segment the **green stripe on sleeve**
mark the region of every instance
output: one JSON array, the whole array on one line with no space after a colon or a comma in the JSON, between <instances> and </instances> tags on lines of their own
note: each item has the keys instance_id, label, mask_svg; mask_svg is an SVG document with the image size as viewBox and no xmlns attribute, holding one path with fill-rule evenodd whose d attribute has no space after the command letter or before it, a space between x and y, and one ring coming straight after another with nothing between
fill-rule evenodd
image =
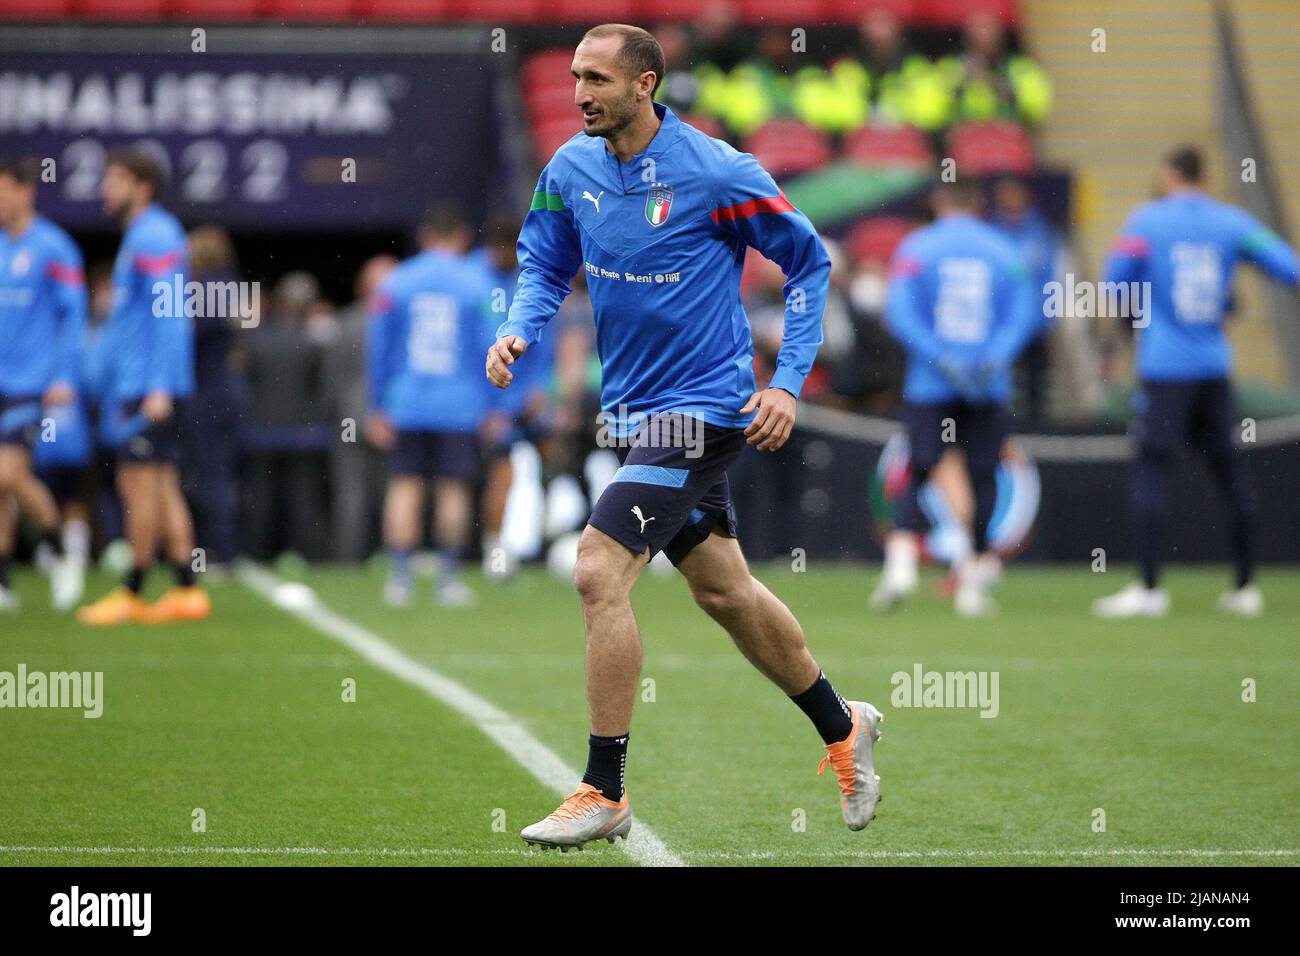
<instances>
[{"instance_id":1,"label":"green stripe on sleeve","mask_svg":"<svg viewBox=\"0 0 1300 956\"><path fill-rule=\"evenodd\" d=\"M565 208L562 196L556 193L547 193L541 190L534 192L530 211L542 210L543 209L551 211L561 211Z\"/></svg>"}]
</instances>

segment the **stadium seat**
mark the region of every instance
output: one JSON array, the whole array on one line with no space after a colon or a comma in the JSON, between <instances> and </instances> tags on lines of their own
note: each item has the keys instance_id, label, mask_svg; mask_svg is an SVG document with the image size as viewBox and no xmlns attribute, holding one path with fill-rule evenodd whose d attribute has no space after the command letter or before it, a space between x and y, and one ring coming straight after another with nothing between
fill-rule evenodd
<instances>
[{"instance_id":1,"label":"stadium seat","mask_svg":"<svg viewBox=\"0 0 1300 956\"><path fill-rule=\"evenodd\" d=\"M556 150L573 136L581 131L581 121L576 115L572 117L558 117L532 126L532 137L537 160L539 166L549 161Z\"/></svg>"},{"instance_id":2,"label":"stadium seat","mask_svg":"<svg viewBox=\"0 0 1300 956\"><path fill-rule=\"evenodd\" d=\"M644 12L643 17L644 22L651 25L667 22L692 22L699 17L704 0L648 0L643 5Z\"/></svg>"},{"instance_id":3,"label":"stadium seat","mask_svg":"<svg viewBox=\"0 0 1300 956\"><path fill-rule=\"evenodd\" d=\"M534 88L564 85L572 88L573 79L570 73L574 54L572 49L548 50L531 55L523 62L520 72L521 85L525 92Z\"/></svg>"},{"instance_id":4,"label":"stadium seat","mask_svg":"<svg viewBox=\"0 0 1300 956\"><path fill-rule=\"evenodd\" d=\"M158 19L162 17L165 6L164 0L75 0L69 12L73 15L81 18L93 20L135 20Z\"/></svg>"},{"instance_id":5,"label":"stadium seat","mask_svg":"<svg viewBox=\"0 0 1300 956\"><path fill-rule=\"evenodd\" d=\"M248 20L257 18L261 12L262 0L171 0L168 4L168 13L172 18L187 17L202 17L212 20Z\"/></svg>"},{"instance_id":6,"label":"stadium seat","mask_svg":"<svg viewBox=\"0 0 1300 956\"><path fill-rule=\"evenodd\" d=\"M61 19L69 14L71 5L69 0L0 0L0 21L33 20L48 20Z\"/></svg>"},{"instance_id":7,"label":"stadium seat","mask_svg":"<svg viewBox=\"0 0 1300 956\"><path fill-rule=\"evenodd\" d=\"M739 11L742 22L760 25L793 24L803 23L812 25L824 22L826 18L825 0L740 0Z\"/></svg>"},{"instance_id":8,"label":"stadium seat","mask_svg":"<svg viewBox=\"0 0 1300 956\"><path fill-rule=\"evenodd\" d=\"M843 158L860 165L876 167L887 166L929 167L934 161L929 139L917 128L905 125L897 126L881 124L870 124L854 131L846 136L843 147Z\"/></svg>"},{"instance_id":9,"label":"stadium seat","mask_svg":"<svg viewBox=\"0 0 1300 956\"><path fill-rule=\"evenodd\" d=\"M868 12L884 8L892 12L899 21L905 24L913 22L916 17L916 10L919 0L824 0L825 17L828 21L839 24L858 25Z\"/></svg>"},{"instance_id":10,"label":"stadium seat","mask_svg":"<svg viewBox=\"0 0 1300 956\"><path fill-rule=\"evenodd\" d=\"M744 143L745 150L755 155L759 162L775 177L805 172L826 164L831 156L830 141L826 134L794 118L778 118L769 121L747 137Z\"/></svg>"},{"instance_id":11,"label":"stadium seat","mask_svg":"<svg viewBox=\"0 0 1300 956\"><path fill-rule=\"evenodd\" d=\"M263 13L271 18L289 20L322 21L336 21L350 18L353 14L354 0L264 0Z\"/></svg>"},{"instance_id":12,"label":"stadium seat","mask_svg":"<svg viewBox=\"0 0 1300 956\"><path fill-rule=\"evenodd\" d=\"M949 131L947 138L947 152L955 161L960 174L984 175L1007 172L1028 173L1035 167L1035 155L1031 138L1025 128L1011 121L999 120L960 124Z\"/></svg>"},{"instance_id":13,"label":"stadium seat","mask_svg":"<svg viewBox=\"0 0 1300 956\"><path fill-rule=\"evenodd\" d=\"M602 0L598 7L593 7L591 0L541 0L540 18L545 22L577 23L587 27L593 26L598 22L621 23L633 23L637 21L638 7L635 0ZM595 9L599 10L599 19L593 19Z\"/></svg>"},{"instance_id":14,"label":"stadium seat","mask_svg":"<svg viewBox=\"0 0 1300 956\"><path fill-rule=\"evenodd\" d=\"M728 139L726 130L719 120L711 116L696 114L688 114L679 118L709 136L724 140Z\"/></svg>"},{"instance_id":15,"label":"stadium seat","mask_svg":"<svg viewBox=\"0 0 1300 956\"><path fill-rule=\"evenodd\" d=\"M354 13L373 22L396 21L441 21L448 18L450 5L448 0L357 0Z\"/></svg>"},{"instance_id":16,"label":"stadium seat","mask_svg":"<svg viewBox=\"0 0 1300 956\"><path fill-rule=\"evenodd\" d=\"M878 216L865 219L851 229L845 240L845 245L853 262L873 261L888 263L898 245L915 226L912 222L902 217Z\"/></svg>"},{"instance_id":17,"label":"stadium seat","mask_svg":"<svg viewBox=\"0 0 1300 956\"><path fill-rule=\"evenodd\" d=\"M974 13L988 13L993 15L1007 27L1013 27L1017 18L1017 0L964 0L960 3L955 3L950 0L916 0L916 21L923 26L950 28L959 27Z\"/></svg>"},{"instance_id":18,"label":"stadium seat","mask_svg":"<svg viewBox=\"0 0 1300 956\"><path fill-rule=\"evenodd\" d=\"M470 20L515 23L536 21L541 18L541 0L448 0L448 14L453 17Z\"/></svg>"},{"instance_id":19,"label":"stadium seat","mask_svg":"<svg viewBox=\"0 0 1300 956\"><path fill-rule=\"evenodd\" d=\"M525 103L529 120L534 125L554 119L563 118L576 123L580 122L580 114L574 102L574 88L570 82L562 86L547 86L524 89Z\"/></svg>"}]
</instances>

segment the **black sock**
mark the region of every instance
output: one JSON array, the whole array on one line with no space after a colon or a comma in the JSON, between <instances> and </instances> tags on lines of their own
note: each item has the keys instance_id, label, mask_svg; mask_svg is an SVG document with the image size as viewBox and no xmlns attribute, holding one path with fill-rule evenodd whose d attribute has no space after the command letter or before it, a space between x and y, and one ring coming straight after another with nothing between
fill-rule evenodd
<instances>
[{"instance_id":1,"label":"black sock","mask_svg":"<svg viewBox=\"0 0 1300 956\"><path fill-rule=\"evenodd\" d=\"M180 587L192 587L195 583L195 574L187 560L174 563L174 569L176 584Z\"/></svg>"},{"instance_id":2,"label":"black sock","mask_svg":"<svg viewBox=\"0 0 1300 956\"><path fill-rule=\"evenodd\" d=\"M607 799L616 802L622 800L624 789L624 772L628 742L628 734L616 737L604 737L591 734L589 738L589 759L583 782L598 788Z\"/></svg>"},{"instance_id":3,"label":"black sock","mask_svg":"<svg viewBox=\"0 0 1300 956\"><path fill-rule=\"evenodd\" d=\"M845 740L852 731L852 716L848 705L822 673L809 689L798 695L791 696L792 701L811 719L825 743L829 744Z\"/></svg>"},{"instance_id":4,"label":"black sock","mask_svg":"<svg viewBox=\"0 0 1300 956\"><path fill-rule=\"evenodd\" d=\"M48 545L56 557L63 557L64 551L60 528L56 526L43 532L42 537L42 541Z\"/></svg>"},{"instance_id":5,"label":"black sock","mask_svg":"<svg viewBox=\"0 0 1300 956\"><path fill-rule=\"evenodd\" d=\"M124 580L124 586L134 594L139 595L141 592L145 576L148 569L144 567L135 566L129 571Z\"/></svg>"},{"instance_id":6,"label":"black sock","mask_svg":"<svg viewBox=\"0 0 1300 956\"><path fill-rule=\"evenodd\" d=\"M0 554L0 587L8 589L10 586L10 554Z\"/></svg>"}]
</instances>

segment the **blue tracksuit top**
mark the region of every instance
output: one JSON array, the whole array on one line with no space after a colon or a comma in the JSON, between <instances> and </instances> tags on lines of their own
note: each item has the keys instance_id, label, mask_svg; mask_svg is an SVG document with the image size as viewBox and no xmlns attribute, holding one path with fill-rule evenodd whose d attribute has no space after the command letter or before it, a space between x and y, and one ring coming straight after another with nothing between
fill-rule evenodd
<instances>
[{"instance_id":1,"label":"blue tracksuit top","mask_svg":"<svg viewBox=\"0 0 1300 956\"><path fill-rule=\"evenodd\" d=\"M1150 296L1137 331L1137 371L1140 379L1151 381L1184 381L1228 377L1231 369L1230 345L1223 331L1234 269L1240 260L1253 262L1274 278L1293 285L1297 282L1297 253L1246 211L1218 201L1197 190L1186 189L1144 204L1134 211L1109 254L1104 269L1105 282L1150 282Z\"/></svg>"},{"instance_id":2,"label":"blue tracksuit top","mask_svg":"<svg viewBox=\"0 0 1300 956\"><path fill-rule=\"evenodd\" d=\"M954 360L971 366L981 362L991 362L998 370L981 384L976 400L1003 403L1009 400L1011 389L1010 364L1036 332L1042 328L1042 293L1035 288L1017 248L1001 231L970 214L953 213L907 235L896 251L891 265L886 308L887 325L909 354L903 394L908 402L924 404L954 401L964 396L939 369L941 360Z\"/></svg>"},{"instance_id":3,"label":"blue tracksuit top","mask_svg":"<svg viewBox=\"0 0 1300 956\"><path fill-rule=\"evenodd\" d=\"M719 427L745 427L753 416L738 414L755 390L751 333L739 292L746 247L752 246L782 267L787 277L784 339L771 385L798 396L822 340L821 325L831 261L810 221L792 206L754 158L680 121L667 106L654 104L662 125L646 149L623 164L602 139L579 133L560 148L543 171L518 240L519 283L507 317L496 335L518 335L532 345L569 293L572 276L583 269L595 317L597 348L602 367L601 405L608 414L624 409L634 420L654 412L685 411Z\"/></svg>"}]
</instances>

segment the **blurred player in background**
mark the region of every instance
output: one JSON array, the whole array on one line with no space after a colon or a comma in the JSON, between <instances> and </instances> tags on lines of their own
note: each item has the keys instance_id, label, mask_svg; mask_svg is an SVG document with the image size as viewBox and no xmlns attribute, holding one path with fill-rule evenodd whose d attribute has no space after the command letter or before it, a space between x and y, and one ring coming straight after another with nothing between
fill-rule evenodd
<instances>
[{"instance_id":1,"label":"blurred player in background","mask_svg":"<svg viewBox=\"0 0 1300 956\"><path fill-rule=\"evenodd\" d=\"M50 570L52 604L59 610L69 610L80 600L84 583L84 557L66 553L61 535L59 509L48 488L33 474L33 449L38 442L52 442L60 436L56 410L77 402L78 352L86 317L87 303L81 253L64 231L35 211L38 168L35 161L19 160L0 162L0 513L0 610L16 607L17 600L10 589L9 566L18 511L30 516L54 557Z\"/></svg>"},{"instance_id":2,"label":"blurred player in background","mask_svg":"<svg viewBox=\"0 0 1300 956\"><path fill-rule=\"evenodd\" d=\"M1278 237L1246 212L1205 195L1202 156L1196 148L1183 147L1173 150L1157 170L1158 198L1138 208L1131 216L1105 264L1105 282L1148 283L1149 296L1137 321L1137 460L1132 484L1131 503L1141 579L1092 605L1099 617L1155 617L1167 613L1170 598L1158 584L1167 510L1166 485L1176 454L1180 448L1200 448L1213 477L1229 501L1230 536L1235 572L1233 588L1221 595L1216 606L1224 613L1254 616L1263 612L1263 597L1254 583L1255 511L1244 465L1232 441L1238 424L1231 397L1231 352L1222 326L1228 309L1233 272L1239 260L1251 261L1280 282L1297 284L1297 254Z\"/></svg>"},{"instance_id":3,"label":"blurred player in background","mask_svg":"<svg viewBox=\"0 0 1300 956\"><path fill-rule=\"evenodd\" d=\"M193 392L193 329L182 302L175 301L174 289L183 288L187 266L187 239L178 220L156 203L163 181L162 169L152 155L140 149L126 148L110 152L101 188L105 211L125 229L113 270L114 302L102 335L107 365L100 429L117 458L116 474L133 562L123 584L98 601L78 610L79 621L96 626L137 621L151 623L204 619L211 614L210 598L195 582L193 522L181 489L178 467L180 444L178 404ZM160 544L172 565L176 583L151 606L141 597L147 574L160 554Z\"/></svg>"},{"instance_id":4,"label":"blurred player in background","mask_svg":"<svg viewBox=\"0 0 1300 956\"><path fill-rule=\"evenodd\" d=\"M1031 336L1042 328L1041 295L1037 295L1018 250L1000 231L977 218L981 195L977 183L965 181L938 186L933 197L936 222L909 235L900 245L892 262L886 313L887 324L908 353L902 417L908 432L911 465L908 485L899 501L897 527L886 539L884 571L870 602L873 607L887 610L917 588L918 536L926 524L917 496L945 451L956 444L963 450L974 499L971 552L956 561L955 611L964 616L984 615L996 610L990 592L1000 573L1000 559L989 546L988 532L996 501L996 474L1007 429L1007 407L1011 392L1011 366Z\"/></svg>"},{"instance_id":5,"label":"blurred player in background","mask_svg":"<svg viewBox=\"0 0 1300 956\"><path fill-rule=\"evenodd\" d=\"M472 233L462 214L449 206L438 205L426 213L420 233L421 252L400 264L381 284L372 301L366 354L371 411L367 427L371 443L389 456L389 478L382 525L392 567L383 595L391 605L408 605L412 595L410 557L420 542L426 482L432 482L435 501L434 541L439 555L435 599L448 607L473 605L474 594L460 576L460 562L470 542L474 483L480 467L479 431L488 427L495 399L479 371L479 358L493 338L492 286L485 270L465 257Z\"/></svg>"},{"instance_id":6,"label":"blurred player in background","mask_svg":"<svg viewBox=\"0 0 1300 956\"><path fill-rule=\"evenodd\" d=\"M584 609L590 729L588 767L579 786L551 815L521 831L526 843L564 848L629 834L632 823L623 772L643 650L629 593L653 556L663 550L686 579L696 603L727 631L741 652L809 717L828 750L818 770L834 768L845 823L859 831L874 817L880 794L872 756L881 713L868 703L843 701L807 650L800 625L785 605L752 576L739 545L726 471L748 443L765 452L780 449L793 429L797 399L819 346L831 262L811 222L790 204L754 158L696 130L653 99L665 62L655 37L636 27L609 23L589 30L574 55L575 104L583 113L585 130L560 148L542 173L519 238L521 278L507 318L487 356L487 376L502 389L512 385L512 366L523 361L570 292L573 275L585 269L595 317L607 430L617 441L621 466L596 503L580 540L574 579ZM788 278L784 342L769 388L755 390L752 335L738 294L746 248L751 245L781 265ZM698 431L694 448L684 433Z\"/></svg>"},{"instance_id":7,"label":"blurred player in background","mask_svg":"<svg viewBox=\"0 0 1300 956\"><path fill-rule=\"evenodd\" d=\"M546 336L530 354L527 361L520 362L514 370L515 385L497 398L502 413L500 433L491 436L485 450L486 485L482 503L484 573L492 580L509 579L517 571L518 557L502 542L501 533L507 499L513 479L511 450L515 443L533 436L542 416L555 360L555 336ZM496 217L489 222L485 231L485 244L470 257L487 270L494 297L494 309L500 301L507 307L514 295L518 274L516 242L519 232L518 220L508 217Z\"/></svg>"}]
</instances>

